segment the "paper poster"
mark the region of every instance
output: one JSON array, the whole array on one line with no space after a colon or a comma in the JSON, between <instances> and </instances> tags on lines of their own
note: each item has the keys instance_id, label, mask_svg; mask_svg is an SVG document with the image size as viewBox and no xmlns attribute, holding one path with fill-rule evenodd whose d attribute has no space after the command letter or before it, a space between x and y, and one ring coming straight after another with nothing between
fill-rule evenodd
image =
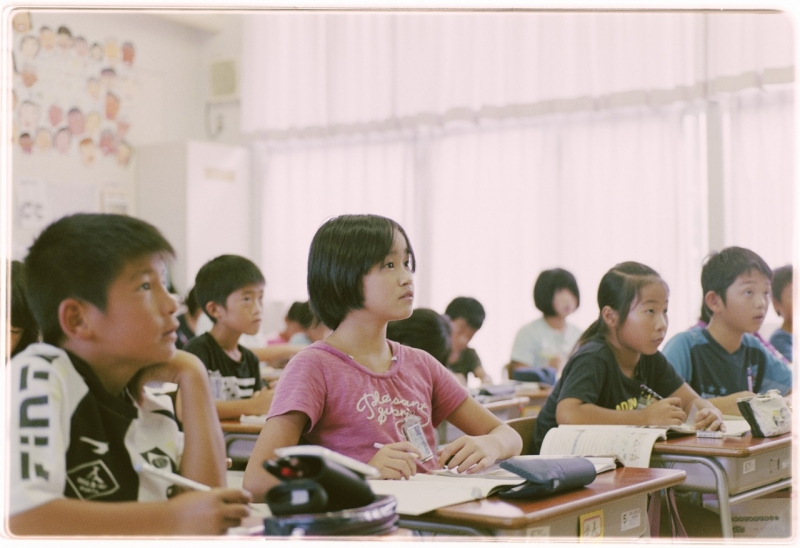
<instances>
[{"instance_id":1,"label":"paper poster","mask_svg":"<svg viewBox=\"0 0 800 548\"><path fill-rule=\"evenodd\" d=\"M36 180L21 180L17 190L16 204L17 212L16 218L20 228L32 229L37 231L42 229L49 221L51 215L48 196L48 185L42 181Z\"/></svg>"},{"instance_id":2,"label":"paper poster","mask_svg":"<svg viewBox=\"0 0 800 548\"><path fill-rule=\"evenodd\" d=\"M75 155L87 169L101 163L112 163L124 168L128 168L133 149L126 139L131 125L132 114L140 94L138 76L134 69L136 50L133 42L114 37L102 39L74 34L68 26L37 25L30 12L17 12L12 20L13 34L12 141L27 155Z\"/></svg>"}]
</instances>

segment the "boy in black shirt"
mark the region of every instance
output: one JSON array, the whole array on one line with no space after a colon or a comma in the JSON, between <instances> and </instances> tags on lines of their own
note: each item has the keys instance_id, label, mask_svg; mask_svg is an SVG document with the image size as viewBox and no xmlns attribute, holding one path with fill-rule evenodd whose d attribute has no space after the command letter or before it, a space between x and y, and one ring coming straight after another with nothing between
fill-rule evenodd
<instances>
[{"instance_id":1,"label":"boy in black shirt","mask_svg":"<svg viewBox=\"0 0 800 548\"><path fill-rule=\"evenodd\" d=\"M242 334L256 334L260 327L265 280L260 270L252 261L238 255L222 255L208 262L199 270L195 280L195 292L198 303L214 324L211 330L189 341L185 350L199 357L208 370L219 419L237 419L242 415L258 415L267 413L272 400L273 390L264 387L260 375L259 360L252 351L238 344Z\"/></svg>"}]
</instances>

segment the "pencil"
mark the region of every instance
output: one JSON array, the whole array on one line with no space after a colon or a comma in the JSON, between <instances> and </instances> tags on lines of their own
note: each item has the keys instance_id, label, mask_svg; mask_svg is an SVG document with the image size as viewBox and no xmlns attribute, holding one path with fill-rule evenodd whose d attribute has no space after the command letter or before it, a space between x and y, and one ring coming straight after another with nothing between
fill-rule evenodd
<instances>
[{"instance_id":1,"label":"pencil","mask_svg":"<svg viewBox=\"0 0 800 548\"><path fill-rule=\"evenodd\" d=\"M208 491L212 489L204 484L197 482L174 473L160 468L157 468L145 462L141 462L134 465L134 469L138 472L142 473L142 472L157 476L170 481L176 485L198 491Z\"/></svg>"}]
</instances>

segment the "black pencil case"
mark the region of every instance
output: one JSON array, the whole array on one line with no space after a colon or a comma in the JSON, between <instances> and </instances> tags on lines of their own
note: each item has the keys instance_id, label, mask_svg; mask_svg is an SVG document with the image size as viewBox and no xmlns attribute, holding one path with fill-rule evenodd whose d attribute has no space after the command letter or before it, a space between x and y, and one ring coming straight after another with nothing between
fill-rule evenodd
<instances>
[{"instance_id":1,"label":"black pencil case","mask_svg":"<svg viewBox=\"0 0 800 548\"><path fill-rule=\"evenodd\" d=\"M500 463L500 467L516 474L527 480L522 484L508 487L496 493L502 498L515 499L532 499L585 486L593 482L596 476L596 470L594 464L587 459L579 457L539 459L526 459L510 458Z\"/></svg>"}]
</instances>

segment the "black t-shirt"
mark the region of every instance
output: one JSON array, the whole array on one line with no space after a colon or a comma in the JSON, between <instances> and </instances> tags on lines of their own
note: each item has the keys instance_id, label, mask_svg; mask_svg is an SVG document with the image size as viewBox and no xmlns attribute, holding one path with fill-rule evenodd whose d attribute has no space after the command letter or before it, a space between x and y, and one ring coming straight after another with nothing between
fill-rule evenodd
<instances>
[{"instance_id":1,"label":"black t-shirt","mask_svg":"<svg viewBox=\"0 0 800 548\"><path fill-rule=\"evenodd\" d=\"M645 407L650 403L651 398L641 387L642 383L663 397L667 397L675 392L684 382L677 374L661 352L650 355L642 355L635 369L633 378L626 377L622 372L609 345L603 339L593 339L582 345L568 361L561 377L554 387L537 418L534 434L534 452L538 453L546 433L552 428L557 426L556 409L558 402L566 398L575 398L607 409L622 410L632 410Z\"/></svg>"},{"instance_id":2,"label":"black t-shirt","mask_svg":"<svg viewBox=\"0 0 800 548\"><path fill-rule=\"evenodd\" d=\"M241 361L237 362L228 356L209 332L207 332L189 341L184 350L198 356L209 371L212 391L215 400L235 400L249 398L262 387L258 357L250 350L240 345L237 346L241 354Z\"/></svg>"}]
</instances>

